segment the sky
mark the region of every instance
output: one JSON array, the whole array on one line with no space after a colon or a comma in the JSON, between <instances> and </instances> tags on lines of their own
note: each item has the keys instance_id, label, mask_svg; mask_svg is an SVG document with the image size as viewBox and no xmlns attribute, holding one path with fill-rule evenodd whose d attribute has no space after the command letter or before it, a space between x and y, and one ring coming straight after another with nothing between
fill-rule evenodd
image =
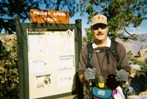
<instances>
[{"instance_id":1,"label":"sky","mask_svg":"<svg viewBox=\"0 0 147 99\"><path fill-rule=\"evenodd\" d=\"M129 28L128 31L132 34L147 34L147 20L143 20L145 21L142 21L141 25L139 27L135 28ZM77 13L74 17L70 18L70 23L75 23L76 18L77 19L81 19L82 21L82 35L85 36L86 34L84 28L86 28L90 27L90 24L87 24L87 16L85 15L86 16L81 16L78 14Z\"/></svg>"},{"instance_id":2,"label":"sky","mask_svg":"<svg viewBox=\"0 0 147 99\"><path fill-rule=\"evenodd\" d=\"M70 23L68 24L73 23L74 24L76 19L81 19L82 21L82 36L85 36L86 34L85 30L83 29L85 28L89 28L90 26L90 24L87 24L88 20L87 19L88 15L86 13L84 16L80 16L80 15L81 14L77 13L74 15L75 16L70 18ZM143 20L145 21L142 21L142 23L139 27L135 28L129 28L129 33L134 34L147 34L147 20ZM40 5L42 9L47 9L43 7L46 7L44 5Z\"/></svg>"},{"instance_id":3,"label":"sky","mask_svg":"<svg viewBox=\"0 0 147 99\"><path fill-rule=\"evenodd\" d=\"M75 24L75 20L80 19L82 20L82 36L86 36L86 33L84 29L87 28L91 27L90 26L90 24L87 24L88 20L87 19L88 15L85 14L84 16L80 16L80 14L78 13L76 13L73 18L72 16L69 20L70 20L69 24ZM141 25L139 27L135 28L130 28L128 29L129 33L134 34L147 34L147 20L143 20L145 21L142 21ZM30 22L28 19L27 22Z\"/></svg>"},{"instance_id":4,"label":"sky","mask_svg":"<svg viewBox=\"0 0 147 99\"><path fill-rule=\"evenodd\" d=\"M87 16L80 16L79 14L75 14L74 17L70 18L70 23L71 23L75 24L75 20L80 19L82 20L82 35L85 36L86 34L85 30L83 29L85 28L89 28L90 26L90 24L87 24L88 20L87 21Z\"/></svg>"}]
</instances>

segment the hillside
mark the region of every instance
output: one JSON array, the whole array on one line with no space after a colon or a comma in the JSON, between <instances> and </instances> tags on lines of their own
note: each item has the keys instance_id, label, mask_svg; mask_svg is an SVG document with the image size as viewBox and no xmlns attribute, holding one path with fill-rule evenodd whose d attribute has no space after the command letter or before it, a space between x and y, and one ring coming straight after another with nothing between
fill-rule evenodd
<instances>
[{"instance_id":1,"label":"hillside","mask_svg":"<svg viewBox=\"0 0 147 99\"><path fill-rule=\"evenodd\" d=\"M136 56L140 50L141 50L147 47L147 34L142 34L138 35L134 34L138 37L138 40L136 41L131 40L127 42L125 42L121 39L117 38L116 40L121 43L125 46L127 52L130 51L132 51L134 56ZM142 36L144 39L143 41L141 38Z\"/></svg>"}]
</instances>

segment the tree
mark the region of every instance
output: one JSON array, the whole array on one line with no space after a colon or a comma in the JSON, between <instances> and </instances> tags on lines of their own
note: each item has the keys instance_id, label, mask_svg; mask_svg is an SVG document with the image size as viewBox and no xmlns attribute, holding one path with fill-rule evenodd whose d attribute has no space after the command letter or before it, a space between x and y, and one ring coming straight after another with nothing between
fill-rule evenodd
<instances>
[{"instance_id":1,"label":"tree","mask_svg":"<svg viewBox=\"0 0 147 99\"><path fill-rule=\"evenodd\" d=\"M11 33L15 32L15 17L18 16L20 17L23 22L28 18L29 18L29 10L32 8L38 8L38 2L35 0L26 1L22 0L1 0L0 3L0 9L1 9L0 13L1 19L0 17L0 22L1 26L0 27L0 31L4 30L6 33L13 34Z\"/></svg>"},{"instance_id":2,"label":"tree","mask_svg":"<svg viewBox=\"0 0 147 99\"><path fill-rule=\"evenodd\" d=\"M18 99L19 97L19 85L18 68L18 61L17 48L16 44L17 46L17 40L16 35L6 35L1 34L0 37L0 41L2 42L3 48L2 50L1 48L0 57L0 84L1 82L0 87L0 99Z\"/></svg>"},{"instance_id":3,"label":"tree","mask_svg":"<svg viewBox=\"0 0 147 99\"><path fill-rule=\"evenodd\" d=\"M87 0L80 0L81 2L81 6L83 6L81 10L82 10L83 12L86 7L85 13L89 14L88 18L89 22L91 22L91 18L95 15L99 13L106 15L108 18L109 30L110 36L113 36L114 40L117 36L118 37L125 39L133 39L135 38L125 37L125 34L132 36L132 34L128 32L129 27L135 27L133 28L139 27L142 21L143 20L147 19L147 1L145 0L89 0L89 3L86 3Z\"/></svg>"},{"instance_id":4,"label":"tree","mask_svg":"<svg viewBox=\"0 0 147 99\"><path fill-rule=\"evenodd\" d=\"M22 22L25 22L28 18L29 20L29 16L30 12L29 14L30 9L42 9L46 10L44 9L55 10L62 10L69 11L70 13L71 18L76 12L76 1L74 0L0 0L0 10L1 8L0 14L1 18L0 16L0 24L1 24L0 28L0 32L2 32L2 30L6 31L4 32L8 34L13 34L15 31L15 20L16 16L20 16L19 17Z\"/></svg>"},{"instance_id":5,"label":"tree","mask_svg":"<svg viewBox=\"0 0 147 99\"><path fill-rule=\"evenodd\" d=\"M138 26L141 24L142 20L147 19L147 1L145 0L99 0L26 0L28 1L20 0L1 0L0 3L1 12L0 13L1 18L0 19L0 24L1 24L0 29L1 31L4 29L6 33L11 33L15 32L15 17L18 16L19 16L22 22L23 22L28 19L29 19L29 13L30 9L39 9L58 10L62 10L69 11L70 15L70 17L74 16L75 13L79 13L82 15L86 14L85 13L89 14L88 19L89 20L88 23L91 22L91 18L95 15L99 13L101 13L107 16L108 17L108 21L110 28L110 34L115 36L113 37L119 36L122 38L127 39L129 38L124 38L124 34L126 33L130 35L132 35L127 31L129 26L137 27Z\"/></svg>"},{"instance_id":6,"label":"tree","mask_svg":"<svg viewBox=\"0 0 147 99\"><path fill-rule=\"evenodd\" d=\"M77 7L78 5L78 1L76 0L41 0L43 6L44 4L45 6L45 8L51 10L62 10L70 12L70 17L74 16L75 12L76 14L78 9Z\"/></svg>"},{"instance_id":7,"label":"tree","mask_svg":"<svg viewBox=\"0 0 147 99\"><path fill-rule=\"evenodd\" d=\"M88 36L83 37L83 42L89 42L93 41L93 36L91 35L90 28L85 28L86 34Z\"/></svg>"},{"instance_id":8,"label":"tree","mask_svg":"<svg viewBox=\"0 0 147 99\"><path fill-rule=\"evenodd\" d=\"M18 16L20 17L22 21L25 21L29 16L29 11L32 6L32 8L36 8L38 7L38 3L36 1L32 0L28 1L20 0L1 0L0 3L0 10L1 8L0 14L1 18L0 16L0 22L1 26L0 27L0 31L4 30L7 33L13 34L11 33L15 32L15 17Z\"/></svg>"},{"instance_id":9,"label":"tree","mask_svg":"<svg viewBox=\"0 0 147 99\"><path fill-rule=\"evenodd\" d=\"M133 53L130 51L129 52L128 50L127 55L129 62L133 57Z\"/></svg>"}]
</instances>

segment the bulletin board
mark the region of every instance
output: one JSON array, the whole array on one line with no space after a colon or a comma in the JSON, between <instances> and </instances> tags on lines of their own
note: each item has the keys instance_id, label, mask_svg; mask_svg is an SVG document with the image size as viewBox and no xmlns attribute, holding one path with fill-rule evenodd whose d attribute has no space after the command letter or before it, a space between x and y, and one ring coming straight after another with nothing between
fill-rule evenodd
<instances>
[{"instance_id":1,"label":"bulletin board","mask_svg":"<svg viewBox=\"0 0 147 99\"><path fill-rule=\"evenodd\" d=\"M74 83L74 77L76 73L78 64L80 51L82 46L82 37L81 24L81 20L79 19L75 21L75 24L44 24L20 23L18 18L16 21L16 30L18 46L18 56L19 78L19 99L54 99L69 95L72 95L72 88ZM80 92L83 94L82 90Z\"/></svg>"},{"instance_id":2,"label":"bulletin board","mask_svg":"<svg viewBox=\"0 0 147 99\"><path fill-rule=\"evenodd\" d=\"M71 91L72 87L73 79L75 72L75 48L74 37L75 37L74 33L74 29L69 29L51 30L47 28L45 29L41 29L35 28L37 29L32 29L28 28L27 30L26 28L27 33L28 45L28 52L29 72L29 83L31 86L29 87L30 95L30 99L35 98L60 94L66 93ZM42 94L39 93L41 92Z\"/></svg>"}]
</instances>

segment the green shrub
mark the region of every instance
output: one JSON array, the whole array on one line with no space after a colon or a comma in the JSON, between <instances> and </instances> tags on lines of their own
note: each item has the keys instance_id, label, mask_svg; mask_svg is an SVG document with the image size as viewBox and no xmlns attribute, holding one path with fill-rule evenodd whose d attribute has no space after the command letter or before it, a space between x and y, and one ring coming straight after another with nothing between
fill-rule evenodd
<instances>
[{"instance_id":1,"label":"green shrub","mask_svg":"<svg viewBox=\"0 0 147 99\"><path fill-rule=\"evenodd\" d=\"M19 85L18 68L18 63L17 46L17 42L16 35L12 35L0 34L1 47L0 52L0 99L18 99L19 95Z\"/></svg>"}]
</instances>

